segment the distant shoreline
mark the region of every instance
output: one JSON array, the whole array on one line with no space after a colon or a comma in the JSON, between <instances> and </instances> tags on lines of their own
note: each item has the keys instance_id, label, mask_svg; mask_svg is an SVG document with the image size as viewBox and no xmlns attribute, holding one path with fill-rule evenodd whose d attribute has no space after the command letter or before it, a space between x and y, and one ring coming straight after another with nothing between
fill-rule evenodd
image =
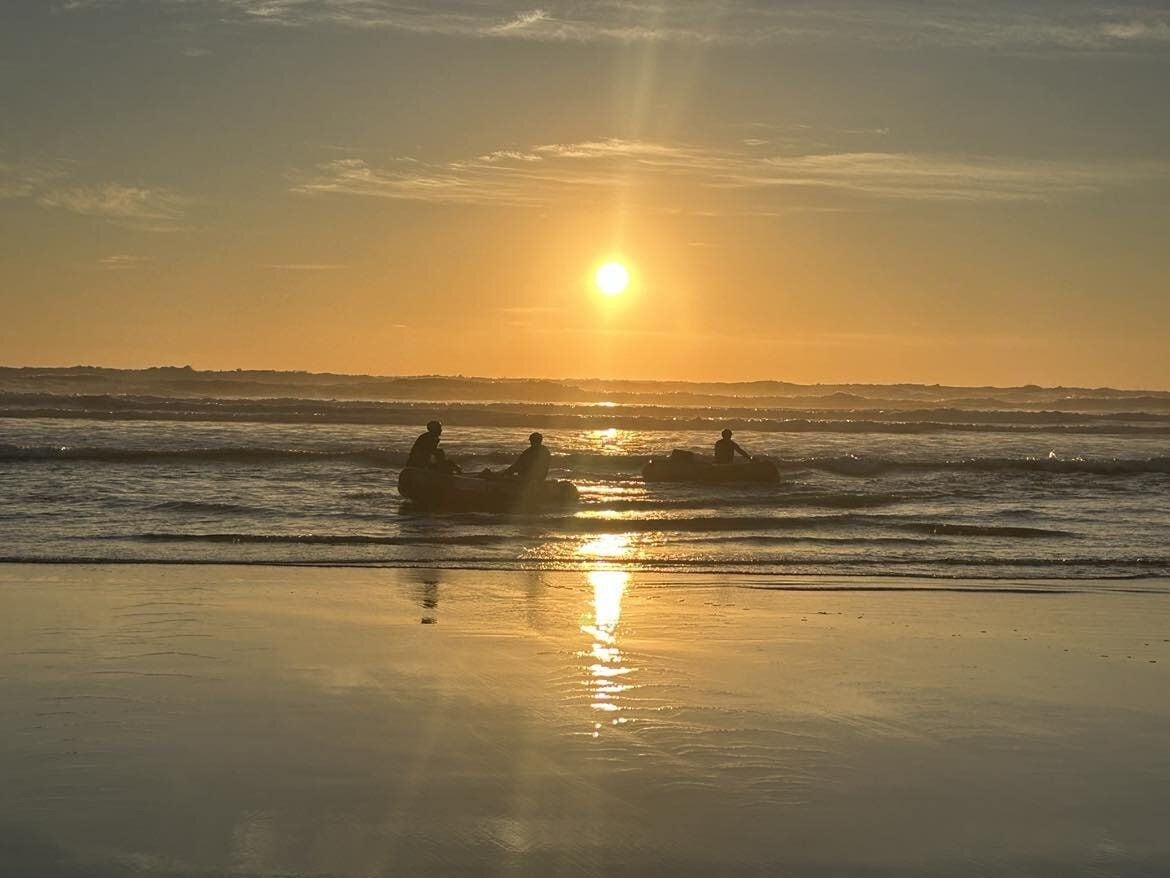
<instances>
[{"instance_id":1,"label":"distant shoreline","mask_svg":"<svg viewBox=\"0 0 1170 878\"><path fill-rule=\"evenodd\" d=\"M830 390L892 388L960 392L980 390L1015 391L1058 391L1091 394L1148 394L1170 396L1170 388L1121 387L1101 386L1021 384L953 384L923 381L859 382L825 381L801 382L775 378L760 378L733 380L614 378L575 376L554 377L529 375L498 376L437 373L399 374L354 373L287 369L198 369L188 365L160 365L144 367L118 367L84 364L54 366L0 364L0 384L13 373L37 373L43 377L62 377L69 375L150 376L186 376L192 378L214 377L229 380L244 380L265 377L288 377L291 383L296 380L397 381L414 383L433 382L464 382L474 384L543 384L597 386L663 388L669 386L750 390L782 388L820 393Z\"/></svg>"},{"instance_id":2,"label":"distant shoreline","mask_svg":"<svg viewBox=\"0 0 1170 878\"><path fill-rule=\"evenodd\" d=\"M123 369L94 366L47 367L25 366L0 366L0 393L149 394L189 397L297 397L330 399L503 401L624 404L657 402L675 405L743 404L746 399L760 405L806 407L811 402L834 409L862 404L904 407L908 404L982 406L1039 406L1069 401L1122 400L1170 407L1170 390L1024 385L1006 387L900 383L801 383L778 380L730 381L680 381L584 378L500 378L437 375L385 376L269 370L196 370L189 366Z\"/></svg>"}]
</instances>

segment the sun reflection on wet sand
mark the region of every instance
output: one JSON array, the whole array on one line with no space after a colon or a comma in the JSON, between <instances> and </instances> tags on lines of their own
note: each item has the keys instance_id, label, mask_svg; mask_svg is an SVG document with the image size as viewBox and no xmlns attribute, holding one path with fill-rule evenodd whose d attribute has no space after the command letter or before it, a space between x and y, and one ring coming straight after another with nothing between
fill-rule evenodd
<instances>
[{"instance_id":1,"label":"sun reflection on wet sand","mask_svg":"<svg viewBox=\"0 0 1170 878\"><path fill-rule=\"evenodd\" d=\"M605 721L594 720L592 737L598 738L605 723L615 727L626 722L619 696L631 687L622 681L633 669L625 665L617 640L617 631L621 615L622 599L630 578L629 572L613 569L599 569L587 572L587 580L593 590L593 623L582 625L581 630L593 638L590 650L583 654L592 660L587 669L589 676L586 681L590 694L592 709L606 713Z\"/></svg>"}]
</instances>

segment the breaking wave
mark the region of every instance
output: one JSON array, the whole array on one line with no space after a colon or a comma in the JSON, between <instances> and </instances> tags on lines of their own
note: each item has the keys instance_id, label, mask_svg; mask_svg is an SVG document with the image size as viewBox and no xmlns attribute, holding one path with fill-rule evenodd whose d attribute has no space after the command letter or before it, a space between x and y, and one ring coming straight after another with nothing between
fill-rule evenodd
<instances>
[{"instance_id":1,"label":"breaking wave","mask_svg":"<svg viewBox=\"0 0 1170 878\"><path fill-rule=\"evenodd\" d=\"M31 463L42 461L69 461L124 464L145 463L274 464L328 462L348 462L375 467L402 467L407 454L378 446L327 448L211 447L156 449L107 447L0 445L0 462ZM1021 472L1115 476L1170 473L1170 456L1138 458L980 457L945 459L851 455L772 458L783 472L793 473L809 469L851 476L875 476L894 472L967 471L991 473ZM651 457L646 454L591 454L578 452L554 456L554 468L576 475L636 474ZM469 459L486 463L512 461L514 452L500 451L473 455Z\"/></svg>"},{"instance_id":2,"label":"breaking wave","mask_svg":"<svg viewBox=\"0 0 1170 878\"><path fill-rule=\"evenodd\" d=\"M631 431L708 431L727 425L734 429L770 433L924 434L943 433L1043 433L1105 435L1170 435L1170 397L1119 397L1106 400L1082 398L1048 399L1049 408L1038 409L999 399L971 400L990 407L933 406L855 396L823 398L833 407L816 408L817 399L788 401L788 405L770 406L757 397L727 398L723 404L703 405L679 399L668 404L628 403L599 406L579 403L529 402L433 402L282 398L194 398L108 394L102 395L0 392L0 417L28 419L81 419L107 421L187 421L196 422L392 426L417 425L437 416L450 426L588 430L613 428Z\"/></svg>"}]
</instances>

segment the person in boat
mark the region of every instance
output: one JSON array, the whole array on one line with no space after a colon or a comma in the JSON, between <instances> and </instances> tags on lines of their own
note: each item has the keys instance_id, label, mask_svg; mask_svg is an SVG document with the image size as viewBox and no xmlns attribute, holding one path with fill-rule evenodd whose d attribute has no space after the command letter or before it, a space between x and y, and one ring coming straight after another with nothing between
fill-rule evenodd
<instances>
[{"instance_id":1,"label":"person in boat","mask_svg":"<svg viewBox=\"0 0 1170 878\"><path fill-rule=\"evenodd\" d=\"M408 456L407 467L429 468L437 460L438 445L442 432L442 424L435 419L427 423L426 432L420 435L415 441Z\"/></svg>"},{"instance_id":2,"label":"person in boat","mask_svg":"<svg viewBox=\"0 0 1170 878\"><path fill-rule=\"evenodd\" d=\"M734 456L737 452L749 461L753 458L739 446L732 438L733 434L730 429L724 429L721 434L721 439L715 442L714 449L715 463L720 464L734 464Z\"/></svg>"},{"instance_id":3,"label":"person in boat","mask_svg":"<svg viewBox=\"0 0 1170 878\"><path fill-rule=\"evenodd\" d=\"M534 432L529 437L530 444L502 474L502 476L515 478L525 485L530 485L542 482L546 479L550 468L551 456L549 452L543 445L543 436L538 432Z\"/></svg>"}]
</instances>

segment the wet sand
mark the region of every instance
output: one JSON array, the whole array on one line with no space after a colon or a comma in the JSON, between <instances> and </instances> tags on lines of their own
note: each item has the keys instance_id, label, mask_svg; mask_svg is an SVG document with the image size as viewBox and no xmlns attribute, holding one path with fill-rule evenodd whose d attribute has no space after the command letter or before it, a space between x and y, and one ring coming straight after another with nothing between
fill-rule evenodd
<instances>
[{"instance_id":1,"label":"wet sand","mask_svg":"<svg viewBox=\"0 0 1170 878\"><path fill-rule=\"evenodd\" d=\"M911 591L799 591L782 586L818 583L733 577L558 573L222 567L216 566L0 566L0 873L16 876L559 875L1170 875L1170 594L1095 591L1033 594L936 591L924 580Z\"/></svg>"}]
</instances>

